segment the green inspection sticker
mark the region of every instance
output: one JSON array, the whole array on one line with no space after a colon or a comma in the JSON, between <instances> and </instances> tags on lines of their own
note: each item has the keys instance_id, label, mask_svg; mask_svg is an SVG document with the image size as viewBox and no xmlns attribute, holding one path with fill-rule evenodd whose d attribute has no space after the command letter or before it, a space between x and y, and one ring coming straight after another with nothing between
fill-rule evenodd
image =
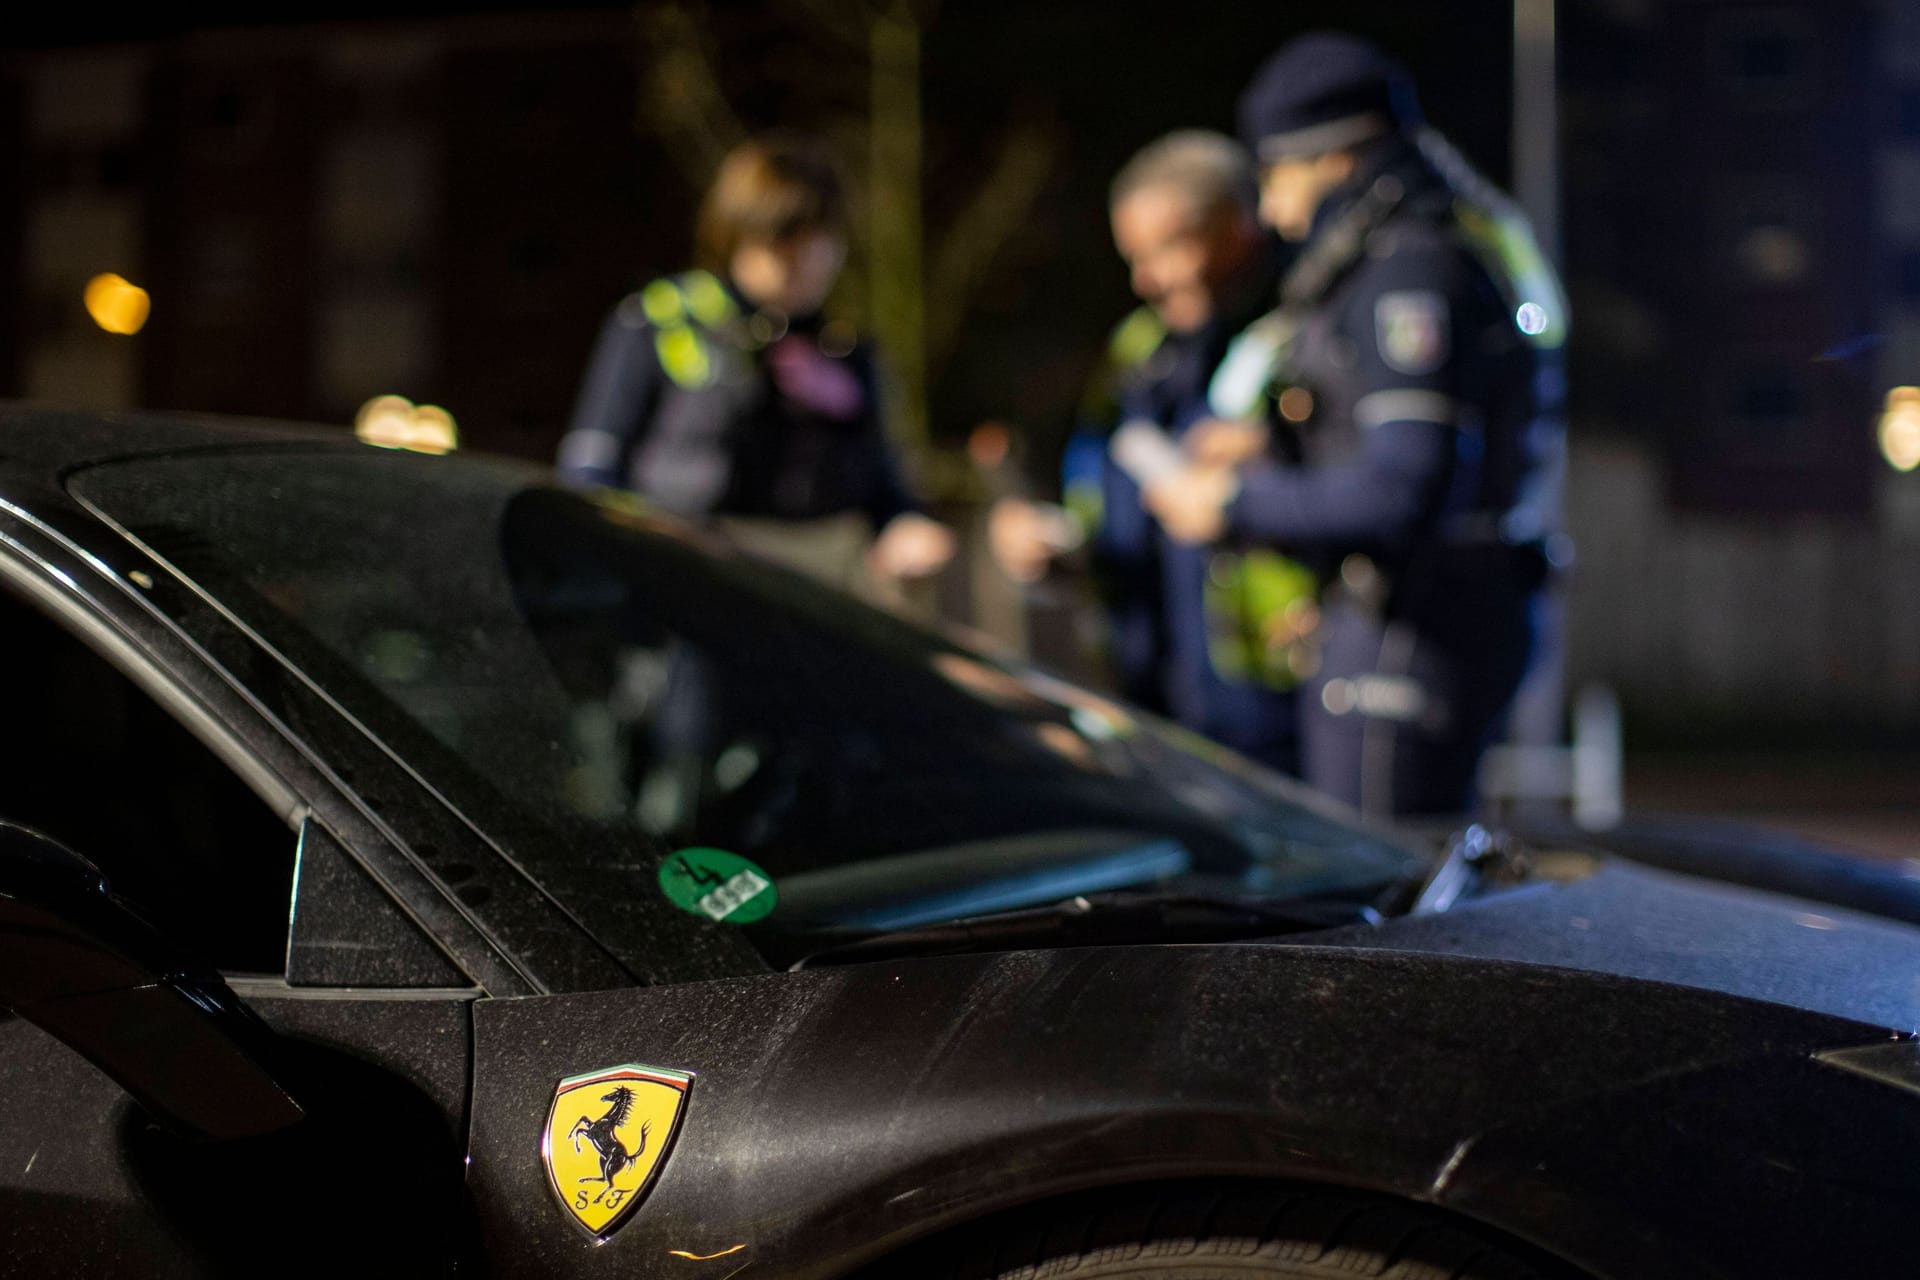
<instances>
[{"instance_id":1,"label":"green inspection sticker","mask_svg":"<svg viewBox=\"0 0 1920 1280\"><path fill-rule=\"evenodd\" d=\"M670 854L661 865L658 882L669 900L686 912L729 924L746 924L762 919L775 908L778 894L769 876L759 866L739 855L715 848L693 847Z\"/></svg>"}]
</instances>

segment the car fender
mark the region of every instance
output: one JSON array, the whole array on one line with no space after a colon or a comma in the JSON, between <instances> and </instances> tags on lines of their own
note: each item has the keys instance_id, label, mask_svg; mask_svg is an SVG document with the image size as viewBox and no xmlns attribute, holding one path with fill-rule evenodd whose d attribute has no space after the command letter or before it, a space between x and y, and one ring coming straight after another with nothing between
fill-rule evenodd
<instances>
[{"instance_id":1,"label":"car fender","mask_svg":"<svg viewBox=\"0 0 1920 1280\"><path fill-rule=\"evenodd\" d=\"M1483 1135L1657 1077L1868 1038L1873 1028L1673 985L1500 961L1309 946L1102 947L909 960L757 978L478 1003L470 1187L489 1235L486 1251L506 1270L675 1275L675 1252L702 1258L738 1248L786 1277L835 1276L906 1242L1021 1202L1095 1185L1193 1176L1287 1177L1367 1188L1424 1200L1445 1196L1449 1163ZM694 1072L683 1122L648 1198L601 1247L573 1222L546 1181L539 1146L554 1088L563 1077L626 1063ZM1469 1213L1555 1252L1554 1223L1525 1211L1527 1190L1495 1144L1473 1162Z\"/></svg>"}]
</instances>

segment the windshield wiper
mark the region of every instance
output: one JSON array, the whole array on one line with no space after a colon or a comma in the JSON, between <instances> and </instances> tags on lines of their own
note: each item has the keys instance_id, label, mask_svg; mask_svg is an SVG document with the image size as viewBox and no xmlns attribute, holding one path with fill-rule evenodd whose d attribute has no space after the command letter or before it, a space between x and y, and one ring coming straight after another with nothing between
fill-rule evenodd
<instances>
[{"instance_id":1,"label":"windshield wiper","mask_svg":"<svg viewBox=\"0 0 1920 1280\"><path fill-rule=\"evenodd\" d=\"M898 958L1049 947L1107 945L1126 943L1188 943L1262 937L1381 922L1381 914L1363 903L1334 899L1297 899L1278 902L1173 894L1117 892L1078 896L1050 906L1013 910L890 931L836 933L829 944L806 953L789 966L791 970Z\"/></svg>"},{"instance_id":2,"label":"windshield wiper","mask_svg":"<svg viewBox=\"0 0 1920 1280\"><path fill-rule=\"evenodd\" d=\"M1387 915L1424 915L1444 912L1491 880L1523 880L1529 869L1525 847L1510 834L1475 823L1455 832L1448 840L1445 853L1419 876L1409 878L1399 889Z\"/></svg>"}]
</instances>

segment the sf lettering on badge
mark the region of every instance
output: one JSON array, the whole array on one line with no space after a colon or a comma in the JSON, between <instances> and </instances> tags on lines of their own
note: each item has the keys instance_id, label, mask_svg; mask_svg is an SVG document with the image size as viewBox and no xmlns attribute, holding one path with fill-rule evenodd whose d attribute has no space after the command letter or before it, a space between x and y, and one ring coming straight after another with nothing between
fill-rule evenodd
<instances>
[{"instance_id":1,"label":"sf lettering on badge","mask_svg":"<svg viewBox=\"0 0 1920 1280\"><path fill-rule=\"evenodd\" d=\"M541 1152L551 1187L574 1221L593 1238L604 1239L617 1229L654 1184L681 1121L693 1075L687 1071L630 1063L563 1079L555 1087L541 1141Z\"/></svg>"}]
</instances>

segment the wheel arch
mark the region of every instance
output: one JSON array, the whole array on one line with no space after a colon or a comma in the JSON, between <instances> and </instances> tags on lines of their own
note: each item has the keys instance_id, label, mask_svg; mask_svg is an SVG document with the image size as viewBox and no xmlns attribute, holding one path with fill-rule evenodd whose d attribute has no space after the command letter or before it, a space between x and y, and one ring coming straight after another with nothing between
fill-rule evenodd
<instances>
[{"instance_id":1,"label":"wheel arch","mask_svg":"<svg viewBox=\"0 0 1920 1280\"><path fill-rule=\"evenodd\" d=\"M1329 1251L1369 1242L1397 1254L1415 1247L1419 1236L1455 1235L1472 1239L1528 1266L1539 1280L1599 1280L1594 1276L1538 1245L1481 1220L1419 1198L1378 1188L1318 1179L1253 1176L1179 1176L1117 1180L1066 1191L1047 1192L918 1235L844 1273L844 1280L990 1276L1088 1248L1122 1246L1131 1241L1177 1242L1231 1234L1296 1243L1320 1237Z\"/></svg>"}]
</instances>

